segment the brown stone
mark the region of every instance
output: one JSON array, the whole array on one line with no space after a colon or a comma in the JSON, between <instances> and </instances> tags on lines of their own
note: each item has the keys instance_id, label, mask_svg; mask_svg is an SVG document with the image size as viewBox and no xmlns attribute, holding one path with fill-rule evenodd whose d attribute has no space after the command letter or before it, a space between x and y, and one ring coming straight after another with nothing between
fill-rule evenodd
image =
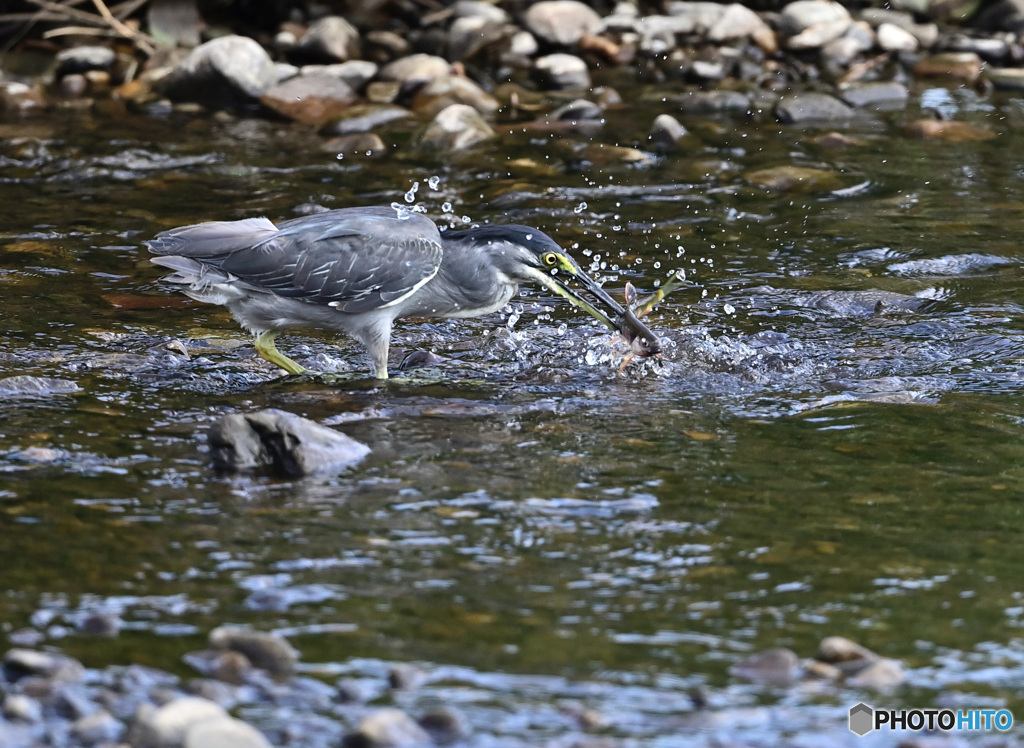
<instances>
[{"instance_id":1,"label":"brown stone","mask_svg":"<svg viewBox=\"0 0 1024 748\"><path fill-rule=\"evenodd\" d=\"M320 74L297 76L273 87L264 94L260 100L263 105L290 119L319 126L339 115L358 100L357 94L345 83L334 76Z\"/></svg>"}]
</instances>

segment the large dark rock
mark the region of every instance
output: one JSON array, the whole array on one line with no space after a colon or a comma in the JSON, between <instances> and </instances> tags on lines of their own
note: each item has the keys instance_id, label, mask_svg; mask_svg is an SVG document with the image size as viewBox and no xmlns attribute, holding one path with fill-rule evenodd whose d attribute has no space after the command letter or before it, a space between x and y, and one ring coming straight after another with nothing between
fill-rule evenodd
<instances>
[{"instance_id":1,"label":"large dark rock","mask_svg":"<svg viewBox=\"0 0 1024 748\"><path fill-rule=\"evenodd\" d=\"M226 36L213 40L193 49L161 83L160 88L170 99L199 102L214 108L226 108L253 103L278 81L273 61L259 43L252 39L240 36Z\"/></svg>"},{"instance_id":2,"label":"large dark rock","mask_svg":"<svg viewBox=\"0 0 1024 748\"><path fill-rule=\"evenodd\" d=\"M229 471L247 471L263 469L286 476L297 477L314 473L342 469L358 462L371 452L369 447L341 433L291 413L274 409L269 409L259 412L224 416L214 424L209 433L209 440L214 467Z\"/></svg>"}]
</instances>

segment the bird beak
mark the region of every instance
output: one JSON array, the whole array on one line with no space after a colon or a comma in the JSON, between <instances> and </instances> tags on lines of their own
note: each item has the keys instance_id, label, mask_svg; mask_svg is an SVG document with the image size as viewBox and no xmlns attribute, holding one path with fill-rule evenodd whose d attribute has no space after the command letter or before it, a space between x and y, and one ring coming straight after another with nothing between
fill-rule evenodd
<instances>
[{"instance_id":1,"label":"bird beak","mask_svg":"<svg viewBox=\"0 0 1024 748\"><path fill-rule=\"evenodd\" d=\"M538 270L536 275L538 282L555 294L565 299L571 304L584 311L611 329L621 333L621 321L626 315L626 310L581 269L565 263L558 270L557 274L550 274Z\"/></svg>"}]
</instances>

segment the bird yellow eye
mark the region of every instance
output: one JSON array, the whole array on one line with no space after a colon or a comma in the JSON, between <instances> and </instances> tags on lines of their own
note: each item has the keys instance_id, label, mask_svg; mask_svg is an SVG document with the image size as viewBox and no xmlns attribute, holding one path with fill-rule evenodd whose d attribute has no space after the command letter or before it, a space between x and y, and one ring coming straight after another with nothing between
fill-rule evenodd
<instances>
[{"instance_id":1,"label":"bird yellow eye","mask_svg":"<svg viewBox=\"0 0 1024 748\"><path fill-rule=\"evenodd\" d=\"M550 252L544 254L541 258L545 265L552 267L556 265L557 261L557 256L554 252Z\"/></svg>"}]
</instances>

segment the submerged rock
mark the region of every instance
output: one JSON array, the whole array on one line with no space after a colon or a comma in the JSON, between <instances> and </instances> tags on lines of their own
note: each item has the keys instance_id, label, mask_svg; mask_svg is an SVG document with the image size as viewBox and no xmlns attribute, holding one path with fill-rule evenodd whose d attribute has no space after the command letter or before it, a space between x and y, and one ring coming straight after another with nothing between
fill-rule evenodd
<instances>
[{"instance_id":1,"label":"submerged rock","mask_svg":"<svg viewBox=\"0 0 1024 748\"><path fill-rule=\"evenodd\" d=\"M17 375L0 379L0 398L10 399L21 398L44 397L76 393L80 388L74 381L58 378L40 377L28 375Z\"/></svg>"},{"instance_id":2,"label":"submerged rock","mask_svg":"<svg viewBox=\"0 0 1024 748\"><path fill-rule=\"evenodd\" d=\"M342 433L291 413L274 409L268 409L261 412L225 415L215 423L208 434L213 463L217 469L236 472L264 469L287 476L296 477L322 472L342 469L361 461L371 451L368 447Z\"/></svg>"}]
</instances>

